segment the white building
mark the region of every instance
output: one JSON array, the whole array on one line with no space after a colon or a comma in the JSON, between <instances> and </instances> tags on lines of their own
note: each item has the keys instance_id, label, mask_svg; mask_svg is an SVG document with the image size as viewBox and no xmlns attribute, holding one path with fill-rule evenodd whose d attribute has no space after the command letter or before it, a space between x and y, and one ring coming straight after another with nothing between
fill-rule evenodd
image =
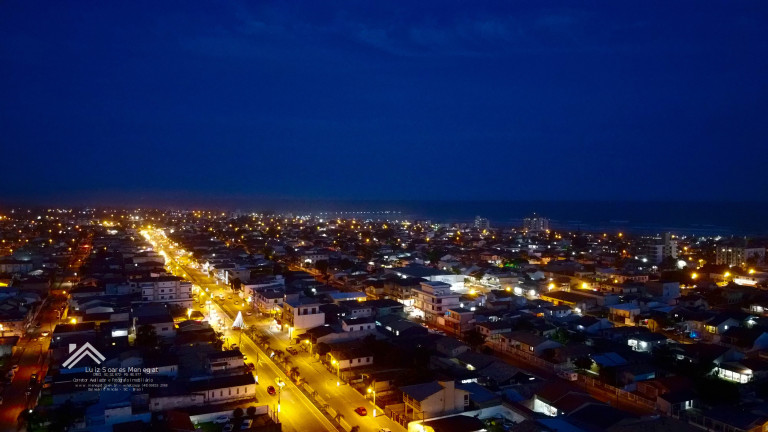
<instances>
[{"instance_id":1,"label":"white building","mask_svg":"<svg viewBox=\"0 0 768 432\"><path fill-rule=\"evenodd\" d=\"M254 377L250 372L239 375L232 375L206 378L189 382L186 390L181 393L154 397L150 397L150 410L154 412L165 411L171 409L231 402L243 399L249 399L254 397L256 393L256 382Z\"/></svg>"},{"instance_id":2,"label":"white building","mask_svg":"<svg viewBox=\"0 0 768 432\"><path fill-rule=\"evenodd\" d=\"M420 288L416 288L411 291L414 297L414 307L418 316L422 316L427 322L435 322L438 317L442 317L448 309L459 307L459 303L460 294L451 291L451 285L443 282L435 281L426 281L420 283Z\"/></svg>"},{"instance_id":3,"label":"white building","mask_svg":"<svg viewBox=\"0 0 768 432\"><path fill-rule=\"evenodd\" d=\"M476 216L474 223L475 228L482 230L486 230L489 229L489 220L480 216Z\"/></svg>"},{"instance_id":4,"label":"white building","mask_svg":"<svg viewBox=\"0 0 768 432\"><path fill-rule=\"evenodd\" d=\"M184 307L191 307L193 303L192 294L192 283L181 278L174 276L163 276L159 277L142 278L131 281L132 285L138 287L141 291L143 302L159 302L177 305Z\"/></svg>"},{"instance_id":5,"label":"white building","mask_svg":"<svg viewBox=\"0 0 768 432\"><path fill-rule=\"evenodd\" d=\"M671 233L665 233L663 238L656 242L645 246L645 254L649 262L655 264L660 264L666 257L677 258L677 241Z\"/></svg>"},{"instance_id":6,"label":"white building","mask_svg":"<svg viewBox=\"0 0 768 432\"><path fill-rule=\"evenodd\" d=\"M301 299L283 302L283 315L284 325L295 330L304 330L323 325L325 324L325 313L320 310L321 304L313 299Z\"/></svg>"},{"instance_id":7,"label":"white building","mask_svg":"<svg viewBox=\"0 0 768 432\"><path fill-rule=\"evenodd\" d=\"M549 219L544 218L536 216L524 219L524 230L531 232L541 232L549 230Z\"/></svg>"},{"instance_id":8,"label":"white building","mask_svg":"<svg viewBox=\"0 0 768 432\"><path fill-rule=\"evenodd\" d=\"M319 261L326 261L329 259L329 255L325 251L310 250L305 252L300 255L300 261L302 265L309 266L313 266Z\"/></svg>"}]
</instances>

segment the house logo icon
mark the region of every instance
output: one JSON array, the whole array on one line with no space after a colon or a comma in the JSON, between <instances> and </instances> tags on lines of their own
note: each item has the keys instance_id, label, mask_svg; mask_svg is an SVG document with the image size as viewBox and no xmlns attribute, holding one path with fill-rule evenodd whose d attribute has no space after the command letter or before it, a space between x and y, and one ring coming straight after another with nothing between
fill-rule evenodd
<instances>
[{"instance_id":1,"label":"house logo icon","mask_svg":"<svg viewBox=\"0 0 768 432\"><path fill-rule=\"evenodd\" d=\"M98 365L106 359L98 350L93 347L90 343L87 342L78 349L76 344L69 344L69 351L71 355L64 362L62 366L66 368L71 368L76 365L79 361L88 356Z\"/></svg>"}]
</instances>

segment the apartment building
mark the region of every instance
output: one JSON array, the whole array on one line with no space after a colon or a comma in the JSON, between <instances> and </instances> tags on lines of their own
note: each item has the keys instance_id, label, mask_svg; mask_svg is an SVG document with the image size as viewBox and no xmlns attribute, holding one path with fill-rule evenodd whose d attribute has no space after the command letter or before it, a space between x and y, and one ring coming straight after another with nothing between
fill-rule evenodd
<instances>
[{"instance_id":1,"label":"apartment building","mask_svg":"<svg viewBox=\"0 0 768 432\"><path fill-rule=\"evenodd\" d=\"M436 281L422 281L419 288L413 288L415 314L421 317L428 322L436 322L438 317L443 317L445 313L452 308L456 308L460 306L460 294L451 291L451 287L448 283Z\"/></svg>"}]
</instances>

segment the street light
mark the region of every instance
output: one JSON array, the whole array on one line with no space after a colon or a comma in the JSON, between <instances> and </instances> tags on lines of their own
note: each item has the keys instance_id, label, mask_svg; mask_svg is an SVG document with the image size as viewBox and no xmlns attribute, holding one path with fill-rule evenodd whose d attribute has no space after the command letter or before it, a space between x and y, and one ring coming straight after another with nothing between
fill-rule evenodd
<instances>
[{"instance_id":1,"label":"street light","mask_svg":"<svg viewBox=\"0 0 768 432\"><path fill-rule=\"evenodd\" d=\"M332 360L332 364L336 366L337 370L337 387L340 386L340 365L338 361L334 359Z\"/></svg>"},{"instance_id":2,"label":"street light","mask_svg":"<svg viewBox=\"0 0 768 432\"><path fill-rule=\"evenodd\" d=\"M372 392L373 398L373 402L374 408L373 413L373 417L376 417L376 407L377 409L376 400L376 391L371 388L368 388L367 391L370 395Z\"/></svg>"}]
</instances>

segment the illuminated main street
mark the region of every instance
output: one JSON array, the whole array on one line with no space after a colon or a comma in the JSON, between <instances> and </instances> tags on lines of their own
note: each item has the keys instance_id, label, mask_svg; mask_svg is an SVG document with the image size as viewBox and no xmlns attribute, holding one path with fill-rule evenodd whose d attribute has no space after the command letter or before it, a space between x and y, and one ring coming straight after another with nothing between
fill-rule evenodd
<instances>
[{"instance_id":1,"label":"illuminated main street","mask_svg":"<svg viewBox=\"0 0 768 432\"><path fill-rule=\"evenodd\" d=\"M257 312L251 316L247 315L244 301L232 293L228 286L222 285L191 266L187 258L177 252L165 237L151 232L150 239L167 258L167 265L173 273L189 280L199 288L199 302L194 306L207 316L211 315L215 321L224 320L220 330L215 322L214 327L225 334L227 344L240 343L239 348L247 358L246 362L255 362L258 357L257 371L258 381L257 396L260 404L266 403L276 407L278 396L267 395L266 386L275 385L275 379L280 377L286 384L280 395L280 410L279 417L285 431L338 430L275 364L261 352L244 332L241 338L238 331L230 329L238 311L242 311L246 325L250 328L256 328L258 333L270 336L269 346L284 351L289 344L288 332L280 332L270 319L259 317ZM405 429L384 415L381 409L375 411L373 403L348 385L337 385L336 375L326 370L320 362L311 358L307 353L300 351L298 355L290 357L292 366L298 367L303 382L307 382L334 410L341 413L344 420L352 426L359 425L361 430L376 430L380 428L388 428L394 431ZM368 410L368 416L359 416L354 410L361 405ZM206 307L200 307L200 301L206 301Z\"/></svg>"}]
</instances>

